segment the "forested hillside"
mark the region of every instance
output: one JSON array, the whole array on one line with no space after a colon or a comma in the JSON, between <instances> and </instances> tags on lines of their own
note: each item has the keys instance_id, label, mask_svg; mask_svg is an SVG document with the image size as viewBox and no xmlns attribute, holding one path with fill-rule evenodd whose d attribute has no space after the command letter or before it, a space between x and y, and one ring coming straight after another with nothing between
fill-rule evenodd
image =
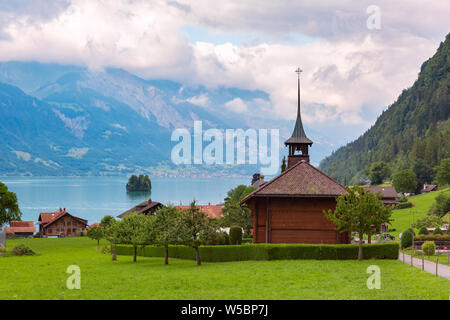
<instances>
[{"instance_id":1,"label":"forested hillside","mask_svg":"<svg viewBox=\"0 0 450 320\"><path fill-rule=\"evenodd\" d=\"M422 65L418 78L412 87L402 92L395 103L380 115L375 124L359 138L334 152L320 163L320 169L344 184L363 182L367 176L368 167L375 161L384 161L389 164L393 172L408 168L413 170L420 181L430 183L435 178L433 168L444 158L450 157L450 34L448 34L445 41L441 43L435 55Z\"/></svg>"}]
</instances>

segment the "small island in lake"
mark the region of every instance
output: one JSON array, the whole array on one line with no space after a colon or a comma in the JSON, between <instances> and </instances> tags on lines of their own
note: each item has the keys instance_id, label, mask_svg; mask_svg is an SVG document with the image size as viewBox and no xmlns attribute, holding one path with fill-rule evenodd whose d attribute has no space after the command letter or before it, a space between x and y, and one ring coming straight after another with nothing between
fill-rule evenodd
<instances>
[{"instance_id":1,"label":"small island in lake","mask_svg":"<svg viewBox=\"0 0 450 320\"><path fill-rule=\"evenodd\" d=\"M142 192L151 192L151 183L150 179L148 175L139 175L139 177L135 175L132 175L129 179L128 184L127 182L126 188L127 192L135 192L133 191Z\"/></svg>"}]
</instances>

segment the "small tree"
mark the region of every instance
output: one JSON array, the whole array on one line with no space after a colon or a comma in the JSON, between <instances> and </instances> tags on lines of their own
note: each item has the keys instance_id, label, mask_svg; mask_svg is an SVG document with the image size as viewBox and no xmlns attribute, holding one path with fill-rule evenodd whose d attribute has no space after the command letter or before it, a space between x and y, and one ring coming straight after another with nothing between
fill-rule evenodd
<instances>
[{"instance_id":1,"label":"small tree","mask_svg":"<svg viewBox=\"0 0 450 320\"><path fill-rule=\"evenodd\" d=\"M121 232L123 228L122 227L122 221L118 221L114 219L115 220L111 220L111 222L108 227L104 228L105 239L110 242L111 246L112 261L116 261L117 259L117 250L116 245L121 243Z\"/></svg>"},{"instance_id":2,"label":"small tree","mask_svg":"<svg viewBox=\"0 0 450 320\"><path fill-rule=\"evenodd\" d=\"M393 178L392 183L395 188L397 192L407 193L411 193L415 192L417 185L417 179L415 174L412 170L408 169L404 170L402 170L396 173Z\"/></svg>"},{"instance_id":3,"label":"small tree","mask_svg":"<svg viewBox=\"0 0 450 320\"><path fill-rule=\"evenodd\" d=\"M442 226L443 222L441 218L437 216L430 214L428 214L428 215L420 219L418 219L416 225L419 229L423 227L428 228L436 228Z\"/></svg>"},{"instance_id":4,"label":"small tree","mask_svg":"<svg viewBox=\"0 0 450 320\"><path fill-rule=\"evenodd\" d=\"M423 243L422 248L423 253L427 255L429 257L433 255L434 255L436 246L435 245L434 241L427 241Z\"/></svg>"},{"instance_id":5,"label":"small tree","mask_svg":"<svg viewBox=\"0 0 450 320\"><path fill-rule=\"evenodd\" d=\"M427 228L423 226L422 226L419 231L419 235L427 235L429 234Z\"/></svg>"},{"instance_id":6,"label":"small tree","mask_svg":"<svg viewBox=\"0 0 450 320\"><path fill-rule=\"evenodd\" d=\"M215 233L218 227L218 223L213 219L209 218L206 213L200 211L196 204L195 200L191 203L190 208L186 209L181 212L180 220L180 237L183 243L194 248L196 253L196 257L197 265L201 265L201 260L199 250L199 246L205 242L209 238L212 233Z\"/></svg>"},{"instance_id":7,"label":"small tree","mask_svg":"<svg viewBox=\"0 0 450 320\"><path fill-rule=\"evenodd\" d=\"M244 229L245 235L247 238L250 234L250 230L253 226L253 220L251 216L251 212L249 208L248 208L246 204L240 204L238 200L228 199L225 203L222 209L223 216L222 221L223 226L230 227L234 225L238 225Z\"/></svg>"},{"instance_id":8,"label":"small tree","mask_svg":"<svg viewBox=\"0 0 450 320\"><path fill-rule=\"evenodd\" d=\"M101 220L100 222L100 226L103 228L107 228L112 225L113 221L115 221L115 218L113 216L109 215L105 215Z\"/></svg>"},{"instance_id":9,"label":"small tree","mask_svg":"<svg viewBox=\"0 0 450 320\"><path fill-rule=\"evenodd\" d=\"M155 229L154 225L153 216L149 216L138 214L133 214L128 216L123 219L120 225L121 229L120 239L122 243L129 244L133 245L133 261L136 262L137 260L137 250L138 246L144 246L153 243L155 240Z\"/></svg>"},{"instance_id":10,"label":"small tree","mask_svg":"<svg viewBox=\"0 0 450 320\"><path fill-rule=\"evenodd\" d=\"M13 221L17 221L21 219L22 214L19 208L16 193L9 191L6 185L0 182L0 228L5 224Z\"/></svg>"},{"instance_id":11,"label":"small tree","mask_svg":"<svg viewBox=\"0 0 450 320\"><path fill-rule=\"evenodd\" d=\"M99 243L102 238L103 240L104 234L104 229L98 226L91 226L87 231L87 236L92 239L95 240L97 240L97 251L99 251Z\"/></svg>"},{"instance_id":12,"label":"small tree","mask_svg":"<svg viewBox=\"0 0 450 320\"><path fill-rule=\"evenodd\" d=\"M382 162L374 162L371 166L369 172L369 177L371 181L371 184L374 185L383 183L383 180L387 178L391 175L391 170L387 163L380 161Z\"/></svg>"},{"instance_id":13,"label":"small tree","mask_svg":"<svg viewBox=\"0 0 450 320\"><path fill-rule=\"evenodd\" d=\"M450 158L446 158L441 160L440 164L436 169L436 180L439 184L440 185L450 185Z\"/></svg>"},{"instance_id":14,"label":"small tree","mask_svg":"<svg viewBox=\"0 0 450 320\"><path fill-rule=\"evenodd\" d=\"M363 260L363 239L364 235L370 236L379 232L382 224L390 222L391 210L389 206L384 206L380 199L380 195L372 193L358 186L348 187L346 193L338 197L335 211L330 210L323 212L329 220L335 224L337 230L341 232L357 232L359 236L359 244L358 259Z\"/></svg>"},{"instance_id":15,"label":"small tree","mask_svg":"<svg viewBox=\"0 0 450 320\"><path fill-rule=\"evenodd\" d=\"M155 218L156 243L159 245L164 246L165 252L165 257L164 262L167 266L169 255L169 245L177 242L180 231L180 221L181 213L179 209L175 208L171 205L163 207L156 212Z\"/></svg>"},{"instance_id":16,"label":"small tree","mask_svg":"<svg viewBox=\"0 0 450 320\"><path fill-rule=\"evenodd\" d=\"M239 226L231 226L230 229L230 235L229 233L230 240L230 244L235 245L240 245L242 242L242 228Z\"/></svg>"},{"instance_id":17,"label":"small tree","mask_svg":"<svg viewBox=\"0 0 450 320\"><path fill-rule=\"evenodd\" d=\"M413 232L411 228L409 228L402 233L401 238L401 247L403 248L407 248L412 246L413 236Z\"/></svg>"},{"instance_id":18,"label":"small tree","mask_svg":"<svg viewBox=\"0 0 450 320\"><path fill-rule=\"evenodd\" d=\"M433 235L443 235L443 234L442 230L438 227L434 229L436 230L433 231Z\"/></svg>"}]
</instances>

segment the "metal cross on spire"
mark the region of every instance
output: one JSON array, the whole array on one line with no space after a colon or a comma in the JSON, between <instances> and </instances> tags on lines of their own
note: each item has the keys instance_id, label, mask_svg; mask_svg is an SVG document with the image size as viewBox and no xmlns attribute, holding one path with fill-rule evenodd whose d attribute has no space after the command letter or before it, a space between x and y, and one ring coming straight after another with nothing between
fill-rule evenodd
<instances>
[{"instance_id":1,"label":"metal cross on spire","mask_svg":"<svg viewBox=\"0 0 450 320\"><path fill-rule=\"evenodd\" d=\"M303 71L298 67L295 71L298 75L298 77L300 77L300 73Z\"/></svg>"}]
</instances>

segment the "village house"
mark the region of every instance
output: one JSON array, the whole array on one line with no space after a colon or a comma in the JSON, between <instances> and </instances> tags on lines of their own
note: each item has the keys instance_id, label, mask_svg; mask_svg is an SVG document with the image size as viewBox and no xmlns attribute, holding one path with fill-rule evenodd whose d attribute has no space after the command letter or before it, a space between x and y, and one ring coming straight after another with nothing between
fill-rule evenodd
<instances>
[{"instance_id":1,"label":"village house","mask_svg":"<svg viewBox=\"0 0 450 320\"><path fill-rule=\"evenodd\" d=\"M421 193L427 193L432 192L437 190L438 186L435 184L424 184L423 189L422 188Z\"/></svg>"},{"instance_id":2,"label":"village house","mask_svg":"<svg viewBox=\"0 0 450 320\"><path fill-rule=\"evenodd\" d=\"M141 214L150 215L155 213L159 208L164 207L162 206L164 205L159 202L154 201L153 202L151 198L147 200L124 212L122 214L118 215L119 218L123 218L132 214Z\"/></svg>"},{"instance_id":3,"label":"village house","mask_svg":"<svg viewBox=\"0 0 450 320\"><path fill-rule=\"evenodd\" d=\"M67 212L65 208L61 209L53 212L40 213L38 221L39 227L39 231L42 236L73 236L77 235L81 232L85 232L88 224L87 220L74 216Z\"/></svg>"},{"instance_id":4,"label":"village house","mask_svg":"<svg viewBox=\"0 0 450 320\"><path fill-rule=\"evenodd\" d=\"M223 204L219 204L215 205L207 204L209 205L196 205L197 208L202 212L206 213L210 218L219 219L219 218L223 217L222 209L224 205ZM189 209L191 205L184 205L175 206L181 211L182 210Z\"/></svg>"},{"instance_id":5,"label":"village house","mask_svg":"<svg viewBox=\"0 0 450 320\"><path fill-rule=\"evenodd\" d=\"M394 206L399 203L398 200L398 194L394 186L388 187L368 186L364 186L363 189L371 192L376 194L379 193L381 194L381 199L382 203L386 205L390 205Z\"/></svg>"},{"instance_id":6,"label":"village house","mask_svg":"<svg viewBox=\"0 0 450 320\"><path fill-rule=\"evenodd\" d=\"M328 243L333 244L350 242L350 238L347 232L341 233L335 229L335 225L323 215L324 210L334 210L336 206L336 198L346 192L346 188L310 164L310 158L308 152L313 143L306 135L303 128L300 109L300 81L298 78L298 96L297 117L293 134L285 143L288 148L288 154L287 169L279 175L266 183L259 181L257 189L240 202L247 204L251 211L254 225L254 243ZM300 68L296 72L301 73Z\"/></svg>"},{"instance_id":7,"label":"village house","mask_svg":"<svg viewBox=\"0 0 450 320\"><path fill-rule=\"evenodd\" d=\"M11 221L10 223L10 227L6 227L5 226L4 231L6 235L13 235L17 237L32 237L36 230L35 226L33 221Z\"/></svg>"}]
</instances>

